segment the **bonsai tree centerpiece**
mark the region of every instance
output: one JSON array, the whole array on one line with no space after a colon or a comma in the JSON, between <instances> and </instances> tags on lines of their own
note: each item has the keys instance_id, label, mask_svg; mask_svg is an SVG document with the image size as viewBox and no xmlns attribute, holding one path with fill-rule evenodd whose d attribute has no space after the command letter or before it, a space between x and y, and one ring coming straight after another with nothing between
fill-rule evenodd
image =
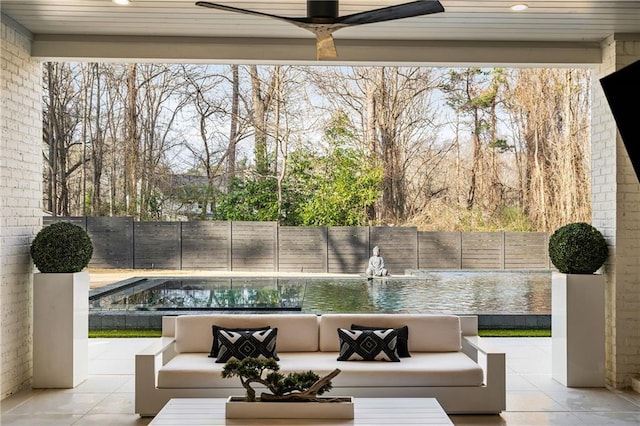
<instances>
[{"instance_id":1,"label":"bonsai tree centerpiece","mask_svg":"<svg viewBox=\"0 0 640 426\"><path fill-rule=\"evenodd\" d=\"M277 418L316 418L353 419L354 412L352 397L318 397L332 388L331 380L340 373L340 369L336 369L327 375L322 377L312 371L290 373L286 376L281 373L279 365L274 358L260 359L249 357L240 361L236 360L229 360L224 366L221 374L223 378L239 377L242 385L246 391L246 397L229 397L226 407L226 418L258 418L262 419ZM272 393L262 392L258 399L253 384L260 384ZM331 402L335 404L325 404Z\"/></svg>"},{"instance_id":2,"label":"bonsai tree centerpiece","mask_svg":"<svg viewBox=\"0 0 640 426\"><path fill-rule=\"evenodd\" d=\"M260 359L249 357L239 361L234 359L226 363L221 374L223 378L239 377L242 385L246 391L246 402L256 402L256 393L252 386L253 382L264 385L271 393L262 393L259 401L319 401L318 396L332 389L331 380L341 372L337 368L326 376L321 377L312 371L300 373L290 373L286 376L279 372L280 366L274 358ZM323 398L323 402L328 400Z\"/></svg>"},{"instance_id":3,"label":"bonsai tree centerpiece","mask_svg":"<svg viewBox=\"0 0 640 426\"><path fill-rule=\"evenodd\" d=\"M605 275L595 273L604 263L608 255L608 248L602 233L592 226L583 222L576 222L561 227L552 234L549 240L549 255L552 262L559 272L552 273L552 377L563 385L571 387L603 387L605 383L605 316L604 291Z\"/></svg>"}]
</instances>

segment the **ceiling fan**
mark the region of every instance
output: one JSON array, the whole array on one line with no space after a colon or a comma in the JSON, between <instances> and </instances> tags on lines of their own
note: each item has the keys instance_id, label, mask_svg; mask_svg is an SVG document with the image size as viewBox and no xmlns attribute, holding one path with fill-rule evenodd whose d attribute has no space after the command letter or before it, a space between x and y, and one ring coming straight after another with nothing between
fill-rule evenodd
<instances>
[{"instance_id":1,"label":"ceiling fan","mask_svg":"<svg viewBox=\"0 0 640 426\"><path fill-rule=\"evenodd\" d=\"M332 34L340 29L352 26L395 20L443 12L444 8L438 0L419 0L393 6L385 7L343 16L338 16L339 0L307 0L307 17L289 17L270 14L204 1L194 3L198 6L277 19L290 23L311 32L316 36L317 50L317 59L330 59L338 57Z\"/></svg>"}]
</instances>

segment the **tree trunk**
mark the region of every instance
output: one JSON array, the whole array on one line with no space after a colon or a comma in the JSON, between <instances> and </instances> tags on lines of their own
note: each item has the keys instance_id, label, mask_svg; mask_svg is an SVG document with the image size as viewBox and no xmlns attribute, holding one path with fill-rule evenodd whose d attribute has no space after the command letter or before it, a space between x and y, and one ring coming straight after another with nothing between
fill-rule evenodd
<instances>
[{"instance_id":1,"label":"tree trunk","mask_svg":"<svg viewBox=\"0 0 640 426\"><path fill-rule=\"evenodd\" d=\"M255 146L254 151L256 167L256 172L259 177L266 177L269 173L267 146L267 136L266 127L267 123L266 116L266 108L267 100L262 96L261 84L258 73L257 66L251 64L250 68L253 106L253 121Z\"/></svg>"},{"instance_id":2,"label":"tree trunk","mask_svg":"<svg viewBox=\"0 0 640 426\"><path fill-rule=\"evenodd\" d=\"M341 371L340 369L336 368L329 374L319 379L311 386L307 390L284 395L277 395L262 393L260 397L260 401L311 401L316 400L318 391L327 384L331 382L332 379L338 375Z\"/></svg>"},{"instance_id":3,"label":"tree trunk","mask_svg":"<svg viewBox=\"0 0 640 426\"><path fill-rule=\"evenodd\" d=\"M134 217L139 218L137 206L137 192L139 157L139 138L137 126L137 64L133 63L128 65L127 72L127 84L128 90L125 123L126 132L125 163L125 203L127 214Z\"/></svg>"},{"instance_id":4,"label":"tree trunk","mask_svg":"<svg viewBox=\"0 0 640 426\"><path fill-rule=\"evenodd\" d=\"M227 152L227 190L230 191L232 183L236 175L236 156L239 132L238 133L239 119L239 69L238 65L232 65L232 105L230 121L230 125L229 142Z\"/></svg>"}]
</instances>

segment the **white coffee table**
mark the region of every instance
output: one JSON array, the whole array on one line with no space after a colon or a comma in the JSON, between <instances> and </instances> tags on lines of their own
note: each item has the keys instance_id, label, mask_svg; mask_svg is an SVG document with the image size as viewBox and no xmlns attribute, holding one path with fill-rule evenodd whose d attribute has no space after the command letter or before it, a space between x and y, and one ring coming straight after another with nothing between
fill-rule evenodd
<instances>
[{"instance_id":1,"label":"white coffee table","mask_svg":"<svg viewBox=\"0 0 640 426\"><path fill-rule=\"evenodd\" d=\"M354 398L354 419L350 420L296 419L268 419L268 425L377 425L454 425L435 398ZM170 400L148 425L178 426L201 425L265 425L265 420L259 419L225 419L225 398L175 398Z\"/></svg>"}]
</instances>

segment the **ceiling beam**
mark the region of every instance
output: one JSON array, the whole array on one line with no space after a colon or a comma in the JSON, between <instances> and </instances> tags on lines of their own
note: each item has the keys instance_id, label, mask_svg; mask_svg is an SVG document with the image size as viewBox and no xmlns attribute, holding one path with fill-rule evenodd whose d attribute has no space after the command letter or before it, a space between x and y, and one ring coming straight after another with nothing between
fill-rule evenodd
<instances>
[{"instance_id":1,"label":"ceiling beam","mask_svg":"<svg viewBox=\"0 0 640 426\"><path fill-rule=\"evenodd\" d=\"M484 64L493 65L562 66L585 65L602 63L600 43L589 42L461 41L354 40L350 39L336 39L338 61L316 61L315 41L311 39L170 37L130 36L92 36L35 34L32 43L31 56L43 60L115 61L205 63L255 63L385 65L418 65L439 66L462 65L478 66Z\"/></svg>"}]
</instances>

